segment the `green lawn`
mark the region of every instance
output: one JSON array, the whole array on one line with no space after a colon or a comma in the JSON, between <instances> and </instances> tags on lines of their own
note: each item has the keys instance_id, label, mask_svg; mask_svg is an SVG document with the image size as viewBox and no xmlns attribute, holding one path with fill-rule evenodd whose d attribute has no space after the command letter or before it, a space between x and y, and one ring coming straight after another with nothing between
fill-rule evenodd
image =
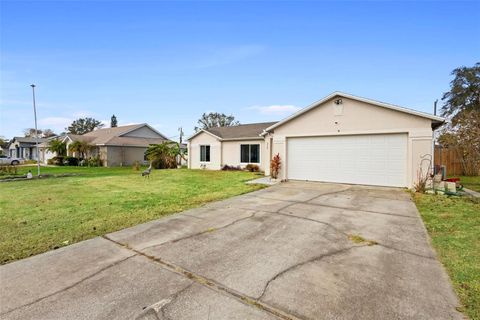
<instances>
[{"instance_id":1,"label":"green lawn","mask_svg":"<svg viewBox=\"0 0 480 320\"><path fill-rule=\"evenodd\" d=\"M140 173L129 168L111 168L50 167L42 169L42 173L49 174L76 173L81 175L72 177L49 178L27 181L4 182L0 184L0 264L23 258L83 240L131 226L213 201L252 191L262 187L257 185L248 185L243 182L257 177L254 173L234 171L210 171L179 169L175 170L153 170L150 179L141 178ZM26 172L30 168L21 168Z\"/></svg>"},{"instance_id":2,"label":"green lawn","mask_svg":"<svg viewBox=\"0 0 480 320\"><path fill-rule=\"evenodd\" d=\"M480 199L475 199L419 194L415 194L415 201L432 240L432 243L451 278L455 289L463 305L462 311L472 319L480 319Z\"/></svg>"},{"instance_id":3,"label":"green lawn","mask_svg":"<svg viewBox=\"0 0 480 320\"><path fill-rule=\"evenodd\" d=\"M475 191L480 192L480 176L460 176L460 182L467 188Z\"/></svg>"}]
</instances>

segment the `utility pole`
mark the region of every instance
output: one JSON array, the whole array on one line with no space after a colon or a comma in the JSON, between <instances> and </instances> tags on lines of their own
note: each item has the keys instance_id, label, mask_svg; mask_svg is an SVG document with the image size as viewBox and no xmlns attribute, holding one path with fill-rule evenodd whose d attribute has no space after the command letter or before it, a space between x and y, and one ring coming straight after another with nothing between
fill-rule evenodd
<instances>
[{"instance_id":1,"label":"utility pole","mask_svg":"<svg viewBox=\"0 0 480 320\"><path fill-rule=\"evenodd\" d=\"M177 164L181 166L182 164L182 157L183 159L182 151L182 147L183 137L184 133L182 127L180 127L178 128L179 132L179 155Z\"/></svg>"},{"instance_id":2,"label":"utility pole","mask_svg":"<svg viewBox=\"0 0 480 320\"><path fill-rule=\"evenodd\" d=\"M40 166L39 147L37 123L36 105L35 98L35 85L33 84L31 84L32 89L33 101L34 116L35 126L35 131L36 145L37 165L37 174L39 178L40 176Z\"/></svg>"},{"instance_id":3,"label":"utility pole","mask_svg":"<svg viewBox=\"0 0 480 320\"><path fill-rule=\"evenodd\" d=\"M179 135L179 141L180 145L181 145L183 141L183 137L184 133L182 127L179 127L178 129L180 134Z\"/></svg>"}]
</instances>

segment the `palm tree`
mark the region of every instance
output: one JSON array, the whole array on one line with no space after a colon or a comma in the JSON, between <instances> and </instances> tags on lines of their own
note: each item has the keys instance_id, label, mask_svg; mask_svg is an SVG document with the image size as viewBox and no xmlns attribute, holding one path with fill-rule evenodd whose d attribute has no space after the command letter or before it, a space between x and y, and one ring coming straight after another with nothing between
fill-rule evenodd
<instances>
[{"instance_id":1,"label":"palm tree","mask_svg":"<svg viewBox=\"0 0 480 320\"><path fill-rule=\"evenodd\" d=\"M55 140L55 139L50 141L47 150L53 153L56 153L57 156L65 156L67 151L65 143L59 140Z\"/></svg>"},{"instance_id":2,"label":"palm tree","mask_svg":"<svg viewBox=\"0 0 480 320\"><path fill-rule=\"evenodd\" d=\"M177 168L177 157L180 153L180 149L178 143L171 141L167 141L160 144L152 145L147 149L146 154L148 159L152 164L154 168L160 169Z\"/></svg>"},{"instance_id":3,"label":"palm tree","mask_svg":"<svg viewBox=\"0 0 480 320\"><path fill-rule=\"evenodd\" d=\"M88 156L89 152L95 147L84 141L76 141L72 143L68 146L69 151L77 153L82 157L79 157L84 159Z\"/></svg>"}]
</instances>

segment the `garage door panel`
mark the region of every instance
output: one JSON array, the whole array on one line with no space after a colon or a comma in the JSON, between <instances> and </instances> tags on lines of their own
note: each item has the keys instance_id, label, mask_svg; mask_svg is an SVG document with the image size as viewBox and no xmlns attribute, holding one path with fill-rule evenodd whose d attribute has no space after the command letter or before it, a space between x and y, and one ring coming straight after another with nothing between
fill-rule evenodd
<instances>
[{"instance_id":1,"label":"garage door panel","mask_svg":"<svg viewBox=\"0 0 480 320\"><path fill-rule=\"evenodd\" d=\"M288 138L288 149L287 174L289 179L376 185L405 187L406 183L406 168L407 134L387 134L383 135L365 135L322 137Z\"/></svg>"}]
</instances>

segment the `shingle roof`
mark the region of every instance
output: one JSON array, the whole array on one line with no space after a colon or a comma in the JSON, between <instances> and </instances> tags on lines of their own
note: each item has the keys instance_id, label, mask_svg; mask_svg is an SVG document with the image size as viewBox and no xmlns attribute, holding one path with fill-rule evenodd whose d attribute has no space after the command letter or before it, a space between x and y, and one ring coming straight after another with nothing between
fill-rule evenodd
<instances>
[{"instance_id":1,"label":"shingle roof","mask_svg":"<svg viewBox=\"0 0 480 320\"><path fill-rule=\"evenodd\" d=\"M121 136L124 134L147 125L145 124L137 124L133 125L129 125L116 127L112 128L108 128L98 129L83 135L66 134L73 141L85 141L95 145L105 145L128 146L138 146L147 147L151 144L158 144L166 140L165 138L149 138L139 137Z\"/></svg>"},{"instance_id":2,"label":"shingle roof","mask_svg":"<svg viewBox=\"0 0 480 320\"><path fill-rule=\"evenodd\" d=\"M12 140L12 141L15 140L21 143L36 143L36 141L37 141L35 137L14 137ZM38 138L39 143L49 140L46 138Z\"/></svg>"},{"instance_id":3,"label":"shingle roof","mask_svg":"<svg viewBox=\"0 0 480 320\"><path fill-rule=\"evenodd\" d=\"M264 123L256 123L224 127L216 127L205 130L218 137L222 139L233 139L256 138L260 138L260 134L264 131L263 130L275 124L277 122L266 122Z\"/></svg>"}]
</instances>

